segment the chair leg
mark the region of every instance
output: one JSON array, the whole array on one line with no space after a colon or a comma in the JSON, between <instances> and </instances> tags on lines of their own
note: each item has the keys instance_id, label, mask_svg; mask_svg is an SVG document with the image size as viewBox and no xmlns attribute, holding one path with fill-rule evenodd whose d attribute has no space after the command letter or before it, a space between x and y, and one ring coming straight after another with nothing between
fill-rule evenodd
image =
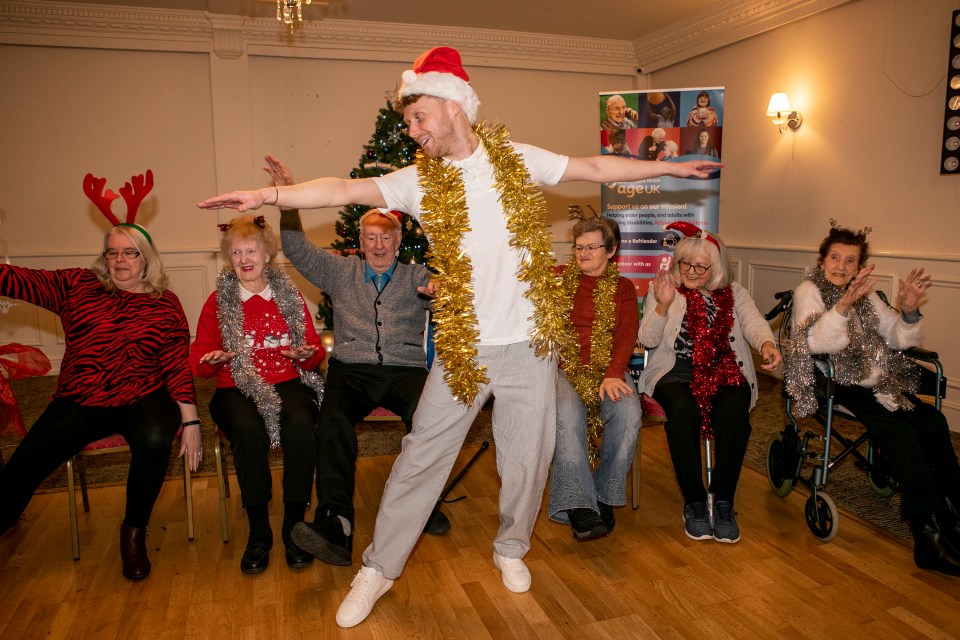
<instances>
[{"instance_id":1,"label":"chair leg","mask_svg":"<svg viewBox=\"0 0 960 640\"><path fill-rule=\"evenodd\" d=\"M79 480L82 499L83 509L85 513L89 513L89 503L85 470L85 461L82 456L78 455L75 458Z\"/></svg>"},{"instance_id":2,"label":"chair leg","mask_svg":"<svg viewBox=\"0 0 960 640\"><path fill-rule=\"evenodd\" d=\"M75 491L73 458L69 458L66 464L66 468L68 488L68 507L70 522L73 559L78 562L80 556L79 551L77 512Z\"/></svg>"},{"instance_id":3,"label":"chair leg","mask_svg":"<svg viewBox=\"0 0 960 640\"><path fill-rule=\"evenodd\" d=\"M191 473L188 462L185 455L183 459L184 490L185 494L187 515L187 536L190 541L194 540L194 517L192 493L192 486Z\"/></svg>"},{"instance_id":4,"label":"chair leg","mask_svg":"<svg viewBox=\"0 0 960 640\"><path fill-rule=\"evenodd\" d=\"M640 478L641 456L642 426L638 433L634 458L631 473L631 505L634 510L638 509L639 505Z\"/></svg>"},{"instance_id":5,"label":"chair leg","mask_svg":"<svg viewBox=\"0 0 960 640\"><path fill-rule=\"evenodd\" d=\"M228 543L228 524L226 498L228 495L228 481L226 477L226 465L225 456L221 442L217 439L214 445L214 451L219 503L219 509L222 538L224 543Z\"/></svg>"}]
</instances>

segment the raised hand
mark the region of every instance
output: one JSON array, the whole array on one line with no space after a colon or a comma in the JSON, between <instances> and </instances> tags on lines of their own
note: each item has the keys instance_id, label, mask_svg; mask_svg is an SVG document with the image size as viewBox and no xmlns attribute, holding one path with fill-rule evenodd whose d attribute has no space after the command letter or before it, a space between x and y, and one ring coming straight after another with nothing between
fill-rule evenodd
<instances>
[{"instance_id":1,"label":"raised hand","mask_svg":"<svg viewBox=\"0 0 960 640\"><path fill-rule=\"evenodd\" d=\"M288 167L281 160L269 153L265 158L266 166L262 169L269 174L275 186L288 186L296 183Z\"/></svg>"},{"instance_id":2,"label":"raised hand","mask_svg":"<svg viewBox=\"0 0 960 640\"><path fill-rule=\"evenodd\" d=\"M924 268L911 270L905 279L899 281L898 300L901 312L908 315L914 313L917 309L919 300L926 290L932 286L932 280L930 276L924 274Z\"/></svg>"},{"instance_id":3,"label":"raised hand","mask_svg":"<svg viewBox=\"0 0 960 640\"><path fill-rule=\"evenodd\" d=\"M724 167L722 163L714 161L698 160L693 160L684 162L668 163L673 175L682 178L696 177L703 178L709 177L710 174Z\"/></svg>"},{"instance_id":4,"label":"raised hand","mask_svg":"<svg viewBox=\"0 0 960 640\"><path fill-rule=\"evenodd\" d=\"M864 296L869 294L873 290L878 278L871 275L876 265L871 264L861 270L851 281L835 307L838 312L845 316L851 306Z\"/></svg>"},{"instance_id":5,"label":"raised hand","mask_svg":"<svg viewBox=\"0 0 960 640\"><path fill-rule=\"evenodd\" d=\"M665 316L675 297L677 289L668 271L664 270L659 270L654 277L653 287L654 297L657 303L656 307L656 311L660 316Z\"/></svg>"}]
</instances>

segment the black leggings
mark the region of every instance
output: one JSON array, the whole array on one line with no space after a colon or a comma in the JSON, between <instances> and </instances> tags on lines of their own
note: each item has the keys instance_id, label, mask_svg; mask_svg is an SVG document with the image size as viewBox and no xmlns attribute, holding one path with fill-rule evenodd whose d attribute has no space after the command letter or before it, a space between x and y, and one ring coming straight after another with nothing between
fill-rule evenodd
<instances>
[{"instance_id":1,"label":"black leggings","mask_svg":"<svg viewBox=\"0 0 960 640\"><path fill-rule=\"evenodd\" d=\"M654 397L666 413L665 431L675 472L685 503L706 502L707 490L704 486L700 439L701 411L691 391L690 383L681 381L667 382L660 381L655 385ZM751 430L749 419L751 389L744 381L740 386L721 386L713 399L711 421L714 433L714 466L710 491L714 493L717 501L733 501Z\"/></svg>"},{"instance_id":2,"label":"black leggings","mask_svg":"<svg viewBox=\"0 0 960 640\"><path fill-rule=\"evenodd\" d=\"M14 525L26 509L35 491L50 474L91 442L119 433L125 438L131 449L131 460L127 480L125 524L134 527L146 527L167 473L173 440L181 421L178 405L165 390L159 390L133 403L118 407L87 407L62 398L54 398L21 442L0 474L0 533Z\"/></svg>"},{"instance_id":3,"label":"black leggings","mask_svg":"<svg viewBox=\"0 0 960 640\"><path fill-rule=\"evenodd\" d=\"M270 445L265 423L254 402L235 387L217 389L209 406L212 418L230 442L243 504L247 507L266 505L272 498L272 479L268 456ZM319 411L315 392L297 378L274 385L282 403L279 418L281 445L283 449L283 503L304 505L310 501L318 444L317 420Z\"/></svg>"}]
</instances>

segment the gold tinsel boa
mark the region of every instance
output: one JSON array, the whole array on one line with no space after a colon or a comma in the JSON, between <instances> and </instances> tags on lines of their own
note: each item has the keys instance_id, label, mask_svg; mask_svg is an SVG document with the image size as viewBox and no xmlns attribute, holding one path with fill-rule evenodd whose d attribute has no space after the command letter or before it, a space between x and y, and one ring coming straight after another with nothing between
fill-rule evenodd
<instances>
[{"instance_id":1,"label":"gold tinsel boa","mask_svg":"<svg viewBox=\"0 0 960 640\"><path fill-rule=\"evenodd\" d=\"M568 331L572 338L572 344L563 352L562 366L572 387L577 393L584 405L587 417L587 443L590 464L595 465L599 460L599 447L603 431L603 423L600 413L599 389L610 361L616 315L616 294L620 273L615 263L608 262L605 271L598 279L593 292L594 316L591 329L590 359L588 365L581 364L579 341L568 314ZM577 263L576 258L572 257L563 275L563 290L571 312L574 297L580 282L582 272Z\"/></svg>"},{"instance_id":2,"label":"gold tinsel boa","mask_svg":"<svg viewBox=\"0 0 960 640\"><path fill-rule=\"evenodd\" d=\"M468 406L473 402L483 384L489 383L485 368L477 363L479 331L472 286L472 263L461 247L462 238L470 228L462 172L444 159L427 157L420 149L416 161L419 181L423 194L421 202L421 224L430 238L429 259L442 284L434 301L435 343L436 353L445 370L444 380L456 398ZM481 122L473 127L494 169L497 189L511 236L510 244L523 258L517 277L528 285L526 296L534 306L533 320L535 325L529 341L537 357L562 353L570 338L560 285L553 273L555 262L550 234L543 220L546 210L545 200L534 184L520 154L510 144L508 131L500 125L486 126Z\"/></svg>"}]
</instances>

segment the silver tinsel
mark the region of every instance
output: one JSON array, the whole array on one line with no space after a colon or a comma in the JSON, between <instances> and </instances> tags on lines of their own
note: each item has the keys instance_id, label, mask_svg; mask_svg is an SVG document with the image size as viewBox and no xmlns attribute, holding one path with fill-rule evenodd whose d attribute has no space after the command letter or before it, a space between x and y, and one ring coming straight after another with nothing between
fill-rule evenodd
<instances>
[{"instance_id":1,"label":"silver tinsel","mask_svg":"<svg viewBox=\"0 0 960 640\"><path fill-rule=\"evenodd\" d=\"M224 349L237 354L230 363L231 373L238 389L255 403L264 421L272 449L280 446L280 426L279 421L281 400L273 385L266 382L257 372L252 360L251 348L245 343L244 316L239 279L230 266L223 268L217 279L217 313ZM298 291L283 271L267 265L265 273L279 311L287 323L291 337L291 349L304 345L306 333L303 303ZM323 380L318 373L301 369L298 363L293 361L302 382L313 389L316 394L318 407L323 397Z\"/></svg>"},{"instance_id":2,"label":"silver tinsel","mask_svg":"<svg viewBox=\"0 0 960 640\"><path fill-rule=\"evenodd\" d=\"M862 296L853 306L849 315L847 330L850 340L848 346L833 356L836 383L846 386L857 385L869 376L873 365L881 371L880 381L872 390L884 406L908 410L913 409L913 405L905 396L916 392L919 386L919 367L901 352L889 349L879 331L879 317L868 296ZM785 360L785 389L795 403L795 417L801 417L812 414L817 409L817 401L814 394L815 364L809 350L807 339L808 331L823 314L817 313L800 321L792 333ZM844 289L829 282L819 266L806 277L817 286L827 310L832 309L843 295Z\"/></svg>"}]
</instances>

